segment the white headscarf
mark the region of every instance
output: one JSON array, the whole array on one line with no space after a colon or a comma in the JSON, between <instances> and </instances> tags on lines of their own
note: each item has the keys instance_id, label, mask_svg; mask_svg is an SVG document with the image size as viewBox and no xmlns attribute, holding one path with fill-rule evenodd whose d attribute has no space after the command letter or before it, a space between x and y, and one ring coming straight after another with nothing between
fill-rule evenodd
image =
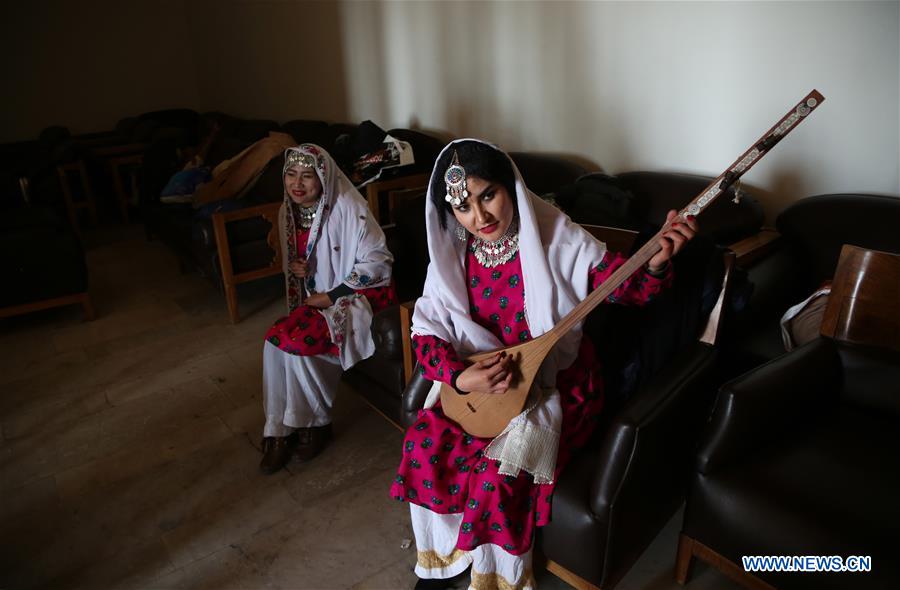
<instances>
[{"instance_id":1,"label":"white headscarf","mask_svg":"<svg viewBox=\"0 0 900 590\"><path fill-rule=\"evenodd\" d=\"M322 193L304 253L296 252L296 233L298 225L294 217L290 198L286 190L279 218L289 313L300 305L300 292L305 288L307 292L328 292L343 284L355 289L384 286L390 283L393 257L387 248L384 233L370 213L368 205L325 150L312 143L286 149L283 172L287 171L290 153L297 152L314 156L316 163L315 169L322 186ZM328 321L332 341L340 347L342 365L345 369L374 353L374 343L371 336L372 311L366 299L358 294L339 298L331 307L321 311ZM309 275L302 281L289 272L288 264L304 256L309 264Z\"/></svg>"},{"instance_id":2,"label":"white headscarf","mask_svg":"<svg viewBox=\"0 0 900 590\"><path fill-rule=\"evenodd\" d=\"M606 248L567 216L529 191L514 163L509 159L515 175L515 196L519 219L519 248L525 297L525 313L532 337L537 337L547 332L590 293L589 274L591 268L603 259ZM465 259L467 246L455 236L455 222L451 213L447 229L440 228L439 213L432 199L430 182L426 202L426 221L430 259L423 296L416 302L412 330L414 334L435 336L449 342L462 357L504 346L499 339L471 318L466 283ZM554 397L557 373L570 366L577 356L583 330L580 324L558 342L541 367L536 383L544 396L534 396L528 409L515 419L488 447L488 456L510 464L501 467L501 472L515 475L520 468L531 472L538 483L552 482L561 416L558 393ZM445 147L437 161L457 143L465 141L487 142L471 139L460 139ZM440 386L436 382L427 404L433 406ZM446 172L436 166L431 175L432 182ZM558 407L541 408L550 402ZM522 455L537 452L531 459Z\"/></svg>"}]
</instances>

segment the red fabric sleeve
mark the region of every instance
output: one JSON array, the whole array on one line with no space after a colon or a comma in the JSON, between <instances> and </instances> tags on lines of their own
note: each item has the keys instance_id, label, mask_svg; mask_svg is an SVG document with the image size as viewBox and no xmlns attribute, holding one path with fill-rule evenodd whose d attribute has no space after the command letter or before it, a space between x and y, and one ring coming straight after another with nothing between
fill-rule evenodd
<instances>
[{"instance_id":1,"label":"red fabric sleeve","mask_svg":"<svg viewBox=\"0 0 900 590\"><path fill-rule=\"evenodd\" d=\"M674 276L671 260L664 272L660 277L653 276L644 268L637 271L627 279L611 294L607 298L608 303L615 303L640 306L652 301L660 292L671 285ZM611 274L626 262L627 258L620 254L607 251L601 262L591 269L590 274L591 290L597 289Z\"/></svg>"},{"instance_id":2,"label":"red fabric sleeve","mask_svg":"<svg viewBox=\"0 0 900 590\"><path fill-rule=\"evenodd\" d=\"M448 342L431 335L412 335L412 344L419 366L419 372L431 381L440 381L452 386L452 381L454 374L461 372L466 368L465 364L460 360L455 350Z\"/></svg>"}]
</instances>

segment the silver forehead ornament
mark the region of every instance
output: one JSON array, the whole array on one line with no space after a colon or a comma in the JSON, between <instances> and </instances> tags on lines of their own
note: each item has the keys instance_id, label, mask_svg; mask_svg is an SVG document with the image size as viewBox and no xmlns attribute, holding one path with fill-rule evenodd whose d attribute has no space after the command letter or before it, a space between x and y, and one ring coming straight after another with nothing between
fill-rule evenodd
<instances>
[{"instance_id":1,"label":"silver forehead ornament","mask_svg":"<svg viewBox=\"0 0 900 590\"><path fill-rule=\"evenodd\" d=\"M317 163L315 156L304 152L296 151L290 151L287 156L287 166L297 166L316 169Z\"/></svg>"},{"instance_id":2,"label":"silver forehead ornament","mask_svg":"<svg viewBox=\"0 0 900 590\"><path fill-rule=\"evenodd\" d=\"M459 164L458 155L454 150L453 159L450 166L446 170L444 177L447 189L445 200L454 207L459 207L462 203L469 195L466 185L466 170Z\"/></svg>"}]
</instances>

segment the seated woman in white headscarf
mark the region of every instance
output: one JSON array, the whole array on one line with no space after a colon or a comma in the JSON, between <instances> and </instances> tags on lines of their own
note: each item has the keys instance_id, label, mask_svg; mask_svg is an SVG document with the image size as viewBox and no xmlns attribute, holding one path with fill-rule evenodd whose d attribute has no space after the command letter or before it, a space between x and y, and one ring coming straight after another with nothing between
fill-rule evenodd
<instances>
[{"instance_id":1,"label":"seated woman in white headscarf","mask_svg":"<svg viewBox=\"0 0 900 590\"><path fill-rule=\"evenodd\" d=\"M413 341L421 373L435 383L416 422L406 431L402 461L390 493L398 500L409 501L417 549L417 588L448 588L471 565L471 588L534 588L531 563L535 527L549 522L554 484L574 449L587 443L603 407L603 387L593 345L578 327L560 340L542 366L525 411L494 439L472 437L444 415L437 398L442 381L463 394L473 391L503 394L512 382L511 358L500 352L490 359L468 365L460 360L475 353L515 345L546 333L627 259L611 252L561 212L530 193L509 157L488 143L463 139L444 148L432 174L426 210L430 262L423 295L417 302L413 318ZM609 296L607 302L642 305L650 301L673 280L669 260L694 234L697 225L690 219L662 235L660 252Z\"/></svg>"},{"instance_id":2,"label":"seated woman in white headscarf","mask_svg":"<svg viewBox=\"0 0 900 590\"><path fill-rule=\"evenodd\" d=\"M265 336L263 373L263 398L265 421L261 470L266 473L274 473L283 467L295 451L301 460L308 460L317 455L331 438L331 411L341 372L374 353L371 325L373 314L396 302L391 279L392 256L386 247L384 233L369 213L367 203L340 170L326 151L312 144L303 144L285 151L284 176L284 202L278 215L289 315L276 321Z\"/></svg>"}]
</instances>

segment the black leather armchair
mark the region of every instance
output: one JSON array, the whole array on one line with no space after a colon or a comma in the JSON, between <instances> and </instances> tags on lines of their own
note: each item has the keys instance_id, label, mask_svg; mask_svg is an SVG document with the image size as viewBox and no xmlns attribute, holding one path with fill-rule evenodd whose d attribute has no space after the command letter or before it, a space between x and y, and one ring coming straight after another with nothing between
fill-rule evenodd
<instances>
[{"instance_id":1,"label":"black leather armchair","mask_svg":"<svg viewBox=\"0 0 900 590\"><path fill-rule=\"evenodd\" d=\"M79 303L83 309L85 319L93 319L94 311L88 293L88 273L84 249L78 236L66 222L49 208L36 206L28 206L4 211L0 223L0 272L4 277L4 287L0 292L0 318L22 314L42 309Z\"/></svg>"},{"instance_id":2,"label":"black leather armchair","mask_svg":"<svg viewBox=\"0 0 900 590\"><path fill-rule=\"evenodd\" d=\"M677 581L685 583L692 557L699 557L749 587L794 589L815 588L895 588L900 586L900 567L896 559L896 531L900 530L900 471L897 467L900 445L900 255L876 254L894 270L874 269L874 253L847 247L838 269L823 323L823 336L723 386L696 461L678 550ZM871 573L759 573L753 576L743 571L742 556L871 556ZM844 272L853 258L863 263L859 272Z\"/></svg>"},{"instance_id":3,"label":"black leather armchair","mask_svg":"<svg viewBox=\"0 0 900 590\"><path fill-rule=\"evenodd\" d=\"M557 204L576 222L582 224L609 226L637 231L654 230L664 223L668 210L681 210L714 179L697 175L647 171L635 171L612 176L601 173L594 173L583 176L575 183L560 190L556 195ZM734 203L734 186L705 209L699 218L701 235L722 246L727 246L760 232L764 217L762 208L750 190L743 190L738 203Z\"/></svg>"},{"instance_id":4,"label":"black leather armchair","mask_svg":"<svg viewBox=\"0 0 900 590\"><path fill-rule=\"evenodd\" d=\"M753 291L745 311L733 316L723 344L723 372L726 378L735 377L781 355L784 351L779 322L787 308L805 299L825 281L833 277L843 244L851 244L880 251L900 253L900 198L883 195L851 194L832 194L807 197L792 204L777 217L776 226L779 235L773 253L745 265Z\"/></svg>"}]
</instances>

